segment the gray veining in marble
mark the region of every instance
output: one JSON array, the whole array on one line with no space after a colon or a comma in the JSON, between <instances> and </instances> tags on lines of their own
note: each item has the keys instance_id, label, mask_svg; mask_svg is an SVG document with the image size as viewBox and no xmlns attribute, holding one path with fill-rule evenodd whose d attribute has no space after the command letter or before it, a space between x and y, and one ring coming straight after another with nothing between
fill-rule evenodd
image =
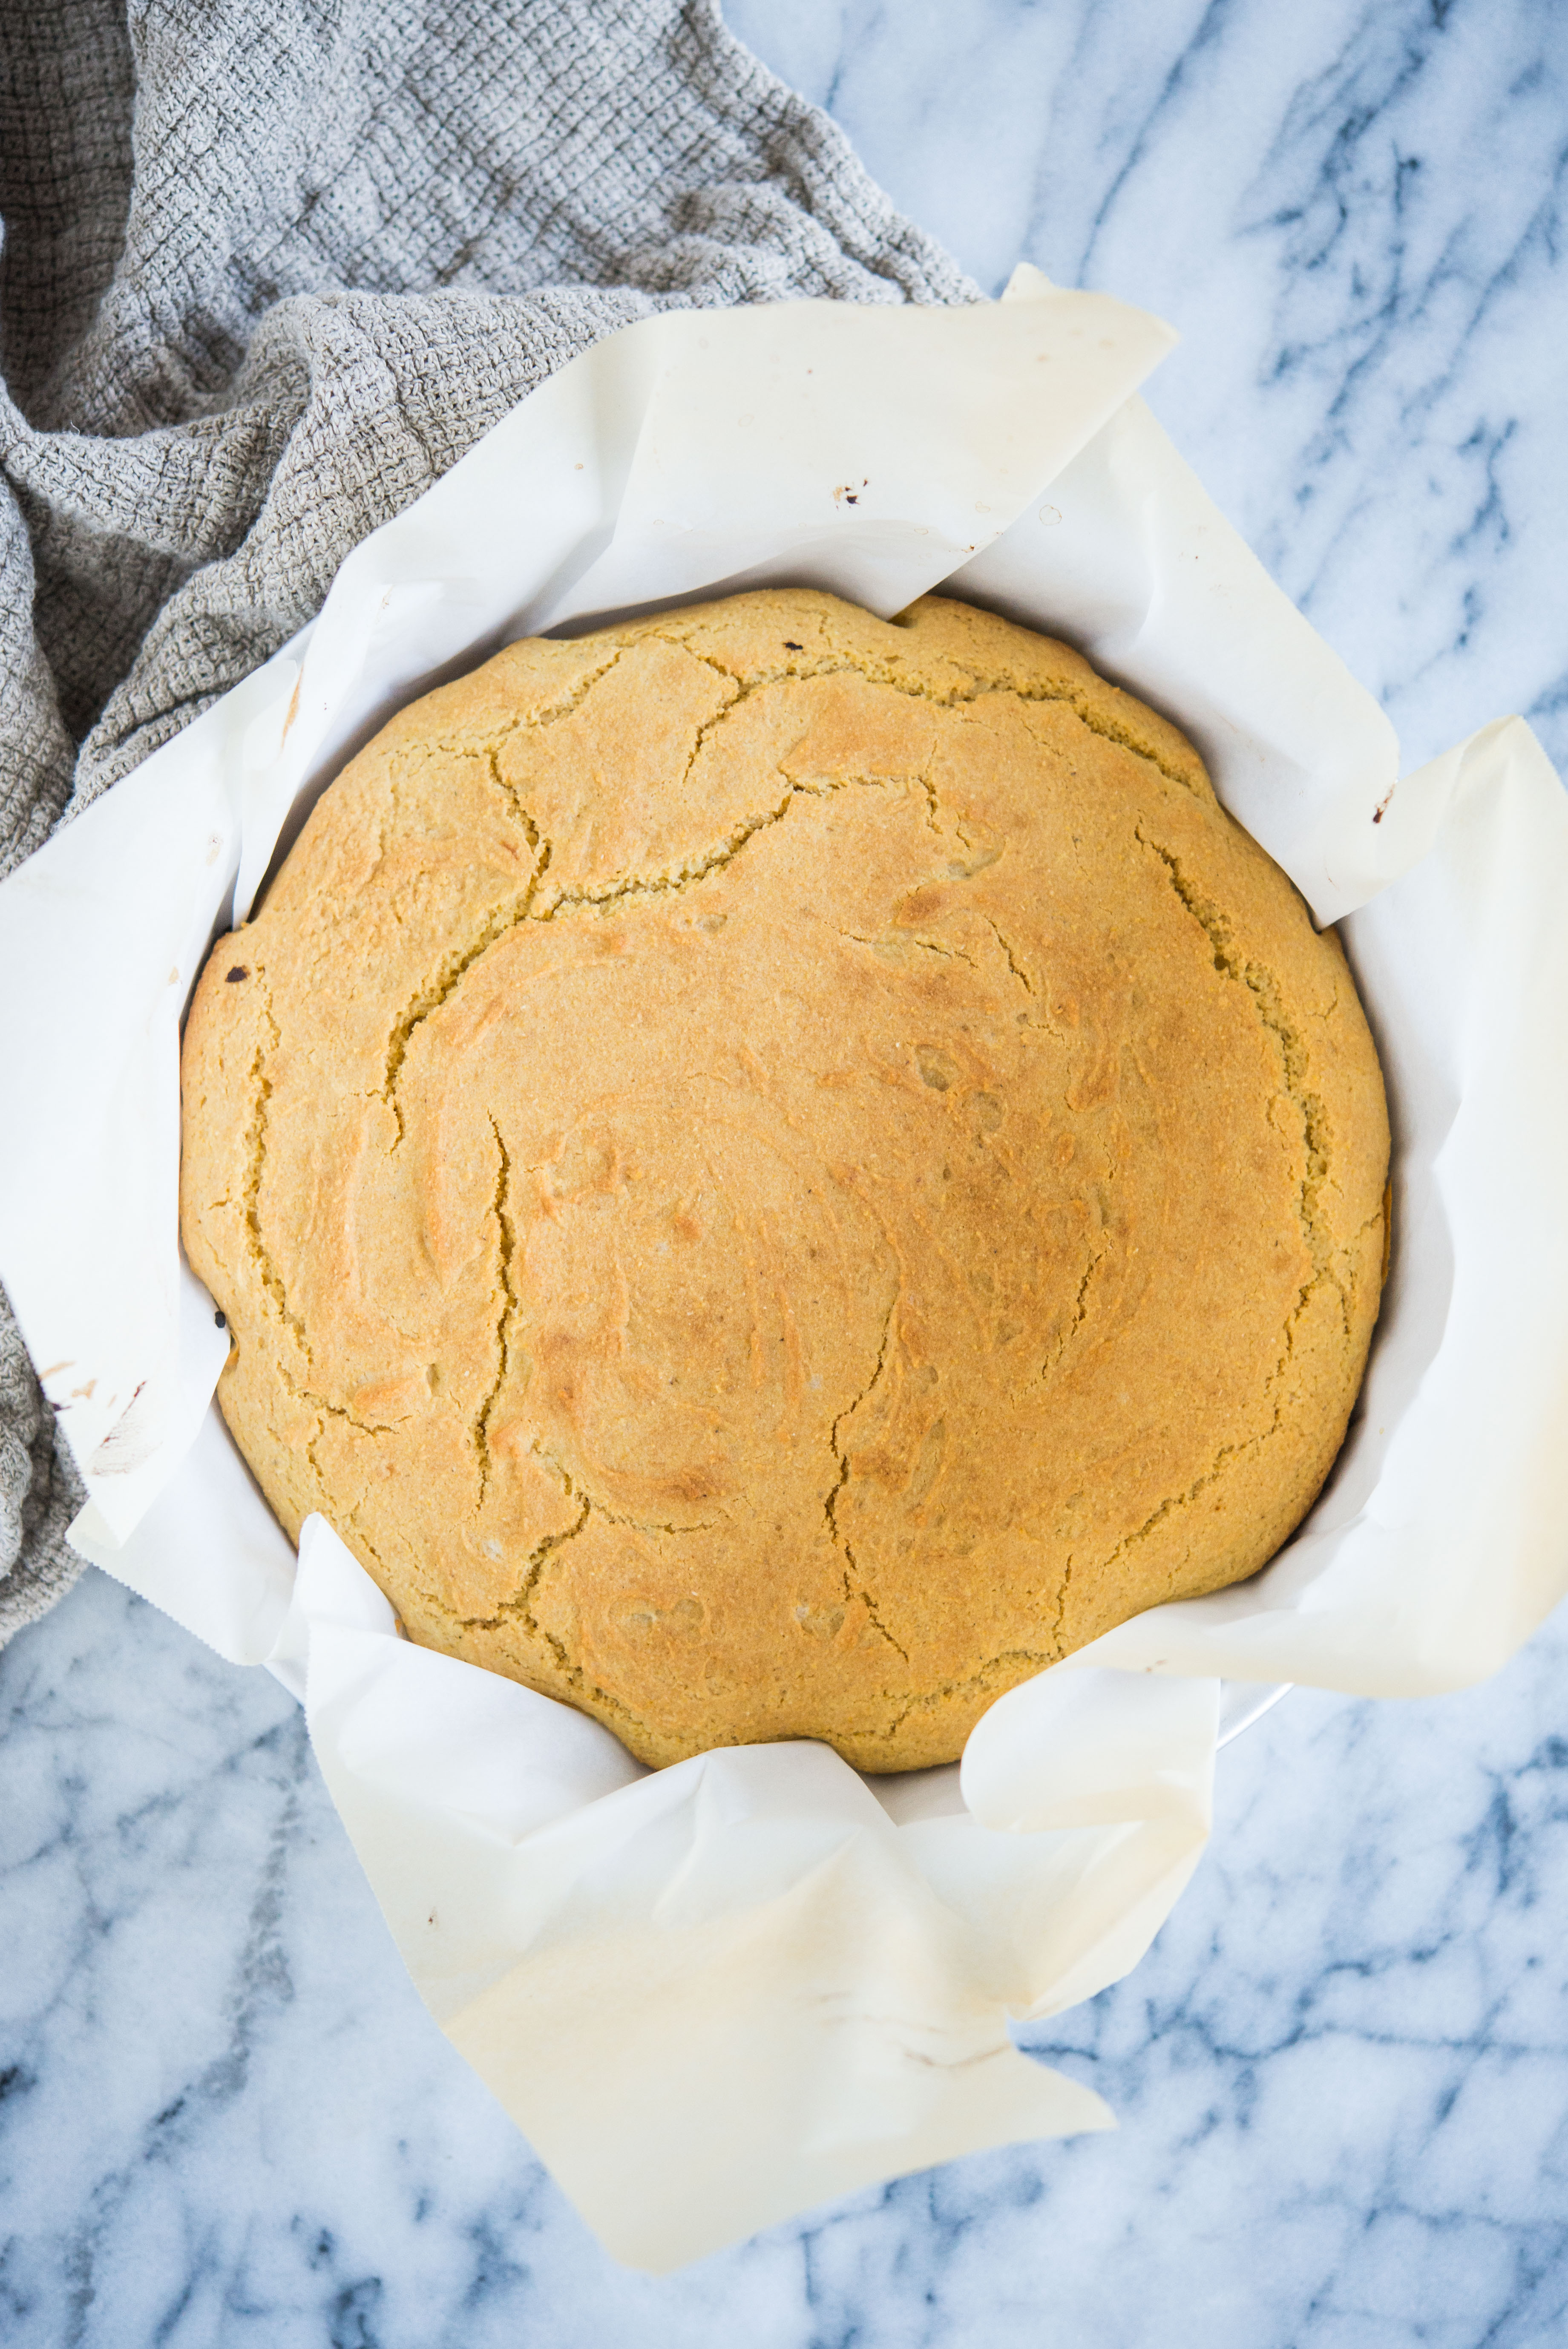
<instances>
[{"instance_id":1,"label":"gray veining in marble","mask_svg":"<svg viewBox=\"0 0 1568 2349\"><path fill-rule=\"evenodd\" d=\"M1031 2040L1105 2093L1122 2123L1116 2135L992 2154L853 2199L660 2282L614 2267L425 2016L395 1957L314 1768L297 1711L265 1675L234 1672L105 1578L94 1575L0 1658L0 2340L22 2349L258 2344L258 2349L1534 2349L1568 2333L1568 1626L1554 1622L1494 1683L1455 1698L1382 1707L1299 1691L1221 1755L1216 1838L1191 1889L1134 1976ZM1160 310L1185 336L1149 394L1162 420L1280 579L1395 715L1411 766L1490 717L1522 709L1561 763L1568 757L1568 658L1560 550L1568 539L1568 383L1562 180L1568 150L1568 18L1555 0L1099 0L728 1L734 28L843 123L873 171L992 288L1022 259Z\"/></svg>"},{"instance_id":2,"label":"gray veining in marble","mask_svg":"<svg viewBox=\"0 0 1568 2349\"><path fill-rule=\"evenodd\" d=\"M484 2349L526 2340L572 2349L634 2340L649 2349L933 2349L950 2344L1225 2349L1309 2342L1343 2349L1534 2349L1568 2320L1568 1737L1560 1734L1568 1625L1553 1624L1494 1684L1457 1697L1388 1707L1299 1691L1222 1756L1215 1841L1196 1882L1137 1974L1032 2040L1104 2092L1121 2118L1116 2135L988 2155L858 2197L662 2282L614 2267L423 2013L397 1962L310 1759L298 1712L265 1676L234 1672L98 1575L0 1659L7 1797L3 1835L5 1959L0 1993L0 2337L10 2343Z\"/></svg>"},{"instance_id":3,"label":"gray veining in marble","mask_svg":"<svg viewBox=\"0 0 1568 2349\"><path fill-rule=\"evenodd\" d=\"M1108 290L1166 316L1185 339L1150 385L1149 400L1227 513L1360 678L1385 696L1413 766L1493 714L1521 710L1562 768L1568 757L1568 678L1556 555L1568 530L1563 205L1568 158L1568 25L1556 0L1162 0L1160 5L1031 0L848 0L778 9L769 0L729 0L731 26L842 122L872 171L993 291L1023 257L1064 283Z\"/></svg>"}]
</instances>

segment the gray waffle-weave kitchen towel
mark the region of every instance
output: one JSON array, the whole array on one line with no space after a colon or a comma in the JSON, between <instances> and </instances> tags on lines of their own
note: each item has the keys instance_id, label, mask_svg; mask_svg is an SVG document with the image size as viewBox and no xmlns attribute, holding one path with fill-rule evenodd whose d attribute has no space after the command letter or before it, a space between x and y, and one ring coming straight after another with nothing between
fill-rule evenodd
<instances>
[{"instance_id":1,"label":"gray waffle-weave kitchen towel","mask_svg":"<svg viewBox=\"0 0 1568 2349\"><path fill-rule=\"evenodd\" d=\"M346 553L429 485L517 400L595 339L655 309L817 295L860 301L968 302L978 289L871 183L831 121L789 92L725 32L712 0L72 0L0 14L0 876L269 655L315 611ZM62 1594L79 1569L63 1535L83 1495L75 1470L0 1296L0 1642Z\"/></svg>"}]
</instances>

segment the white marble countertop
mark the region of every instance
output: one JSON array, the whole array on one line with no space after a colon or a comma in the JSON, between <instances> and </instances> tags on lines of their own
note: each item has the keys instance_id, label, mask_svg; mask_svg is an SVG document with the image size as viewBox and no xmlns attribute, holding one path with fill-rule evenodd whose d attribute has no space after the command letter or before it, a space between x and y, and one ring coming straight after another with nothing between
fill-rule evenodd
<instances>
[{"instance_id":1,"label":"white marble countertop","mask_svg":"<svg viewBox=\"0 0 1568 2349\"><path fill-rule=\"evenodd\" d=\"M1032 2041L1102 2090L1119 2132L981 2157L845 2201L660 2282L614 2267L418 2005L326 1799L295 1707L265 1675L232 1671L109 1581L93 1575L0 1658L0 2336L7 2344L346 2349L1536 2349L1568 2323L1568 1623L1553 1624L1492 1684L1449 1699L1383 1706L1299 1691L1222 1755L1214 1843L1191 1890L1135 1975ZM1410 768L1491 717L1520 709L1568 765L1562 548L1568 541L1563 180L1568 156L1568 46L1551 0L1164 0L728 1L730 24L846 128L873 173L994 292L1018 258L1160 311L1185 338L1150 387L1150 404L1290 593L1392 711Z\"/></svg>"}]
</instances>

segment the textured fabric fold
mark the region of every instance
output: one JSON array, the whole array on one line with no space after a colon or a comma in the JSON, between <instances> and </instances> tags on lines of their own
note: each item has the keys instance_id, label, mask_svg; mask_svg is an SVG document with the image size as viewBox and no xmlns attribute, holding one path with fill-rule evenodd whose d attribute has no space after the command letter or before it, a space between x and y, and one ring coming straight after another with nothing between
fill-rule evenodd
<instances>
[{"instance_id":1,"label":"textured fabric fold","mask_svg":"<svg viewBox=\"0 0 1568 2349\"><path fill-rule=\"evenodd\" d=\"M423 492L519 399L594 341L655 309L798 298L961 304L978 292L940 247L892 208L827 117L792 94L727 33L710 0L75 0L67 11L8 13L0 54L0 876L248 673L314 614L349 549ZM50 1604L77 1570L64 1540L78 1486L0 1299L0 1640Z\"/></svg>"}]
</instances>

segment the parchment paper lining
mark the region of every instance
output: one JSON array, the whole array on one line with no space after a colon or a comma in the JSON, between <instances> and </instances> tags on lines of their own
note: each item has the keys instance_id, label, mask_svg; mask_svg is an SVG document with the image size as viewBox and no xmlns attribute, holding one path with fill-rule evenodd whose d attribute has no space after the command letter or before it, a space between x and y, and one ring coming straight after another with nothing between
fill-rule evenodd
<instances>
[{"instance_id":1,"label":"parchment paper lining","mask_svg":"<svg viewBox=\"0 0 1568 2349\"><path fill-rule=\"evenodd\" d=\"M1568 1248L1556 1203L1568 1135L1568 804L1527 728L1504 719L1400 784L1388 723L1230 531L1134 393L1171 337L1157 320L1021 271L1003 305L944 313L799 305L644 321L563 369L401 518L356 550L315 625L48 845L0 890L0 998L19 1046L0 1080L12 1149L0 1168L0 1269L90 1486L76 1545L237 1662L265 1663L302 1698L326 1781L421 1994L618 2257L666 2269L830 2194L988 2145L1110 2124L1099 2099L1015 2051L1006 2020L1061 2012L1132 1966L1190 1877L1207 1836L1219 1676L1400 1694L1462 1685L1511 1654L1568 1586ZM1226 802L1345 935L1385 1056L1397 1123L1395 1272L1360 1409L1331 1485L1296 1539L1246 1587L1140 1617L992 1707L956 1768L869 1782L811 1744L731 1749L650 1775L594 1723L519 1687L398 1640L389 1608L322 1519L309 1521L296 1563L209 1402L227 1343L177 1250L178 1024L210 936L262 882L282 833L389 709L518 634L775 580L828 586L889 616L934 585L1067 637L1194 737Z\"/></svg>"}]
</instances>

